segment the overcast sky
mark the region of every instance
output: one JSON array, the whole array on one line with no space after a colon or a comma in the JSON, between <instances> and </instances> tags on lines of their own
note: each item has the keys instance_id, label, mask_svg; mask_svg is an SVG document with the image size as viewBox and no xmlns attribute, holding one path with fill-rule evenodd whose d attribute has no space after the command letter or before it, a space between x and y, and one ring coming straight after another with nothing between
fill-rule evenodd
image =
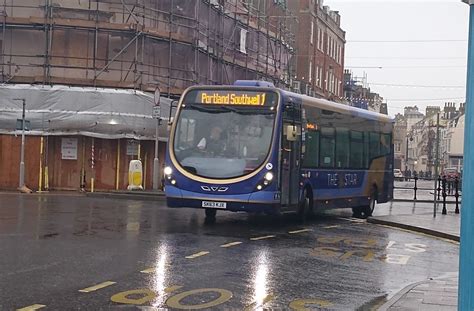
<instances>
[{"instance_id":1,"label":"overcast sky","mask_svg":"<svg viewBox=\"0 0 474 311\"><path fill-rule=\"evenodd\" d=\"M403 113L403 107L417 105L424 114L425 106L443 106L448 101L459 103L465 101L465 93L469 7L460 0L409 0L325 0L325 4L333 10L340 12L342 27L346 32L345 67L351 70L355 76L362 78L365 74L371 90L377 92L388 102L389 114ZM395 86L396 85L412 85L417 87Z\"/></svg>"}]
</instances>

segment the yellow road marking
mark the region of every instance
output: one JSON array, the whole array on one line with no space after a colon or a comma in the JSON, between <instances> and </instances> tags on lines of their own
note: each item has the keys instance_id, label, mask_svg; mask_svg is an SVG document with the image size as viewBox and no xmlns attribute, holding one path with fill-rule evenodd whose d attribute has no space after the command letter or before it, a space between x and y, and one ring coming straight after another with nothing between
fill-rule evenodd
<instances>
[{"instance_id":1,"label":"yellow road marking","mask_svg":"<svg viewBox=\"0 0 474 311\"><path fill-rule=\"evenodd\" d=\"M79 292L87 293L95 291L112 285L117 283L116 282L108 281L107 281L84 289L79 290Z\"/></svg>"},{"instance_id":2,"label":"yellow road marking","mask_svg":"<svg viewBox=\"0 0 474 311\"><path fill-rule=\"evenodd\" d=\"M302 311L311 310L315 307L323 307L323 308L327 307L331 307L333 304L330 302L325 300L315 299L297 299L292 301L289 305L290 308L297 311Z\"/></svg>"},{"instance_id":3,"label":"yellow road marking","mask_svg":"<svg viewBox=\"0 0 474 311\"><path fill-rule=\"evenodd\" d=\"M153 273L157 271L157 267L151 267L140 271L140 273L148 274ZM169 263L167 263L163 266L167 267L171 267L171 264Z\"/></svg>"},{"instance_id":4,"label":"yellow road marking","mask_svg":"<svg viewBox=\"0 0 474 311\"><path fill-rule=\"evenodd\" d=\"M291 234L294 234L306 232L313 231L310 229L302 229L300 230L290 231L287 233Z\"/></svg>"},{"instance_id":5,"label":"yellow road marking","mask_svg":"<svg viewBox=\"0 0 474 311\"><path fill-rule=\"evenodd\" d=\"M153 300L157 297L156 293L149 289L138 289L134 290L130 290L116 294L111 297L111 301L122 304L126 304L141 305L145 303Z\"/></svg>"},{"instance_id":6,"label":"yellow road marking","mask_svg":"<svg viewBox=\"0 0 474 311\"><path fill-rule=\"evenodd\" d=\"M210 253L211 252L206 251L202 251L197 253L196 253L189 256L184 257L187 259L192 259L206 255Z\"/></svg>"},{"instance_id":7,"label":"yellow road marking","mask_svg":"<svg viewBox=\"0 0 474 311\"><path fill-rule=\"evenodd\" d=\"M46 307L46 305L36 304L29 306L18 309L15 310L19 311L31 311L40 309Z\"/></svg>"},{"instance_id":8,"label":"yellow road marking","mask_svg":"<svg viewBox=\"0 0 474 311\"><path fill-rule=\"evenodd\" d=\"M338 225L334 225L330 226L322 227L325 229L337 228L341 226Z\"/></svg>"},{"instance_id":9,"label":"yellow road marking","mask_svg":"<svg viewBox=\"0 0 474 311\"><path fill-rule=\"evenodd\" d=\"M188 291L175 295L171 297L166 301L166 305L171 308L176 309L189 310L193 310L208 309L222 304L228 301L233 297L232 292L224 289L214 288L205 288L201 289L197 289ZM203 302L199 304L184 304L180 302L190 296L191 296L204 293L216 293L220 295L213 300L207 302Z\"/></svg>"},{"instance_id":10,"label":"yellow road marking","mask_svg":"<svg viewBox=\"0 0 474 311\"><path fill-rule=\"evenodd\" d=\"M246 307L245 307L244 311L248 311L263 307L266 303L275 299L275 296L272 294L268 294L270 295L265 296L261 303L260 304L257 302L256 301L252 303Z\"/></svg>"},{"instance_id":11,"label":"yellow road marking","mask_svg":"<svg viewBox=\"0 0 474 311\"><path fill-rule=\"evenodd\" d=\"M153 273L157 270L155 269L157 268L154 267L150 268L140 271L142 273L148 274L151 273Z\"/></svg>"},{"instance_id":12,"label":"yellow road marking","mask_svg":"<svg viewBox=\"0 0 474 311\"><path fill-rule=\"evenodd\" d=\"M228 248L234 246L242 244L242 242L232 242L230 243L225 244L219 246L223 248Z\"/></svg>"},{"instance_id":13,"label":"yellow road marking","mask_svg":"<svg viewBox=\"0 0 474 311\"><path fill-rule=\"evenodd\" d=\"M114 295L110 298L112 302L114 302L122 304L141 305L154 300L158 296L155 292L149 289L145 288L146 289L140 289L130 290L118 293ZM168 294L180 289L182 286L173 285L164 289L164 292Z\"/></svg>"},{"instance_id":14,"label":"yellow road marking","mask_svg":"<svg viewBox=\"0 0 474 311\"><path fill-rule=\"evenodd\" d=\"M184 286L173 285L175 286L171 286L164 289L164 292L167 293L171 293L182 288Z\"/></svg>"},{"instance_id":15,"label":"yellow road marking","mask_svg":"<svg viewBox=\"0 0 474 311\"><path fill-rule=\"evenodd\" d=\"M268 239L277 237L274 235L268 235L266 236L257 237L253 238L250 238L250 240L254 241Z\"/></svg>"}]
</instances>

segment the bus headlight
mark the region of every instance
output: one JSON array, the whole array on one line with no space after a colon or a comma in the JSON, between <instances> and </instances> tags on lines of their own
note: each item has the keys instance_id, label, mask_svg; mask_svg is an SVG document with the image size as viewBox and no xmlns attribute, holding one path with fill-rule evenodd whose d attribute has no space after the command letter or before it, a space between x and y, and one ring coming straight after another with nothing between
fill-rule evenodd
<instances>
[{"instance_id":1,"label":"bus headlight","mask_svg":"<svg viewBox=\"0 0 474 311\"><path fill-rule=\"evenodd\" d=\"M164 168L164 174L168 176L172 174L173 171L171 167L168 166Z\"/></svg>"},{"instance_id":2,"label":"bus headlight","mask_svg":"<svg viewBox=\"0 0 474 311\"><path fill-rule=\"evenodd\" d=\"M263 181L262 181L258 184L256 188L258 191L262 190L269 185L270 185L274 177L274 174L271 172L267 172L264 176Z\"/></svg>"},{"instance_id":3,"label":"bus headlight","mask_svg":"<svg viewBox=\"0 0 474 311\"><path fill-rule=\"evenodd\" d=\"M271 182L272 181L274 176L272 172L267 172L264 177L265 180L269 182Z\"/></svg>"}]
</instances>

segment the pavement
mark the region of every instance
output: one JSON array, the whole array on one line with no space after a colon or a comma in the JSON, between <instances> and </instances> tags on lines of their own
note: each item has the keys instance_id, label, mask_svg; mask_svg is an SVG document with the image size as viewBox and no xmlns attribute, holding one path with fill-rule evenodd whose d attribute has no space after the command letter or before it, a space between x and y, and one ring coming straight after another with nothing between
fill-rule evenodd
<instances>
[{"instance_id":1,"label":"pavement","mask_svg":"<svg viewBox=\"0 0 474 311\"><path fill-rule=\"evenodd\" d=\"M409 285L388 301L378 309L383 311L388 310L457 310L458 290L458 273L436 278L432 278ZM454 208L452 204L448 205L449 212L444 216L441 212L442 204L437 205L435 217L433 204L422 206L417 208L414 202L411 213L370 217L367 221L371 223L404 229L416 232L450 240L454 242L460 242L460 214L456 214L453 210Z\"/></svg>"}]
</instances>

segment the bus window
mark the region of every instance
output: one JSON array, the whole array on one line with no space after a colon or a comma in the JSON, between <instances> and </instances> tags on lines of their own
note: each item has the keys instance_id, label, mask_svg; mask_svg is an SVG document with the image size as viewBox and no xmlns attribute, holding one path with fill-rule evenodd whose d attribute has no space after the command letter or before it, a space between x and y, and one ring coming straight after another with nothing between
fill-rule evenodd
<instances>
[{"instance_id":1,"label":"bus window","mask_svg":"<svg viewBox=\"0 0 474 311\"><path fill-rule=\"evenodd\" d=\"M386 155L390 154L391 150L391 135L389 134L383 134L382 133L380 142L381 146L380 147L381 155Z\"/></svg>"},{"instance_id":2,"label":"bus window","mask_svg":"<svg viewBox=\"0 0 474 311\"><path fill-rule=\"evenodd\" d=\"M179 138L178 140L179 144L180 145L176 146L179 149L184 149L188 148L192 145L195 138L195 126L196 124L195 119L186 118L188 119L183 119L179 126L177 134Z\"/></svg>"},{"instance_id":3,"label":"bus window","mask_svg":"<svg viewBox=\"0 0 474 311\"><path fill-rule=\"evenodd\" d=\"M309 167L314 168L318 167L319 153L320 138L320 134L319 131L311 130L307 129L309 130L306 133L305 150L304 161L303 163L304 167Z\"/></svg>"},{"instance_id":4,"label":"bus window","mask_svg":"<svg viewBox=\"0 0 474 311\"><path fill-rule=\"evenodd\" d=\"M370 132L369 135L369 158L372 160L380 155L380 134L378 133Z\"/></svg>"},{"instance_id":5,"label":"bus window","mask_svg":"<svg viewBox=\"0 0 474 311\"><path fill-rule=\"evenodd\" d=\"M335 155L335 136L333 128L321 128L320 147L320 166L326 168L330 168L334 167Z\"/></svg>"},{"instance_id":6,"label":"bus window","mask_svg":"<svg viewBox=\"0 0 474 311\"><path fill-rule=\"evenodd\" d=\"M347 129L337 129L336 132L336 167L339 168L345 168L349 167L349 158L350 154L349 147L350 146L349 141L349 130Z\"/></svg>"},{"instance_id":7,"label":"bus window","mask_svg":"<svg viewBox=\"0 0 474 311\"><path fill-rule=\"evenodd\" d=\"M365 168L364 153L364 137L363 132L355 131L351 131L350 150L351 155L350 156L350 167L356 169L361 169Z\"/></svg>"}]
</instances>

